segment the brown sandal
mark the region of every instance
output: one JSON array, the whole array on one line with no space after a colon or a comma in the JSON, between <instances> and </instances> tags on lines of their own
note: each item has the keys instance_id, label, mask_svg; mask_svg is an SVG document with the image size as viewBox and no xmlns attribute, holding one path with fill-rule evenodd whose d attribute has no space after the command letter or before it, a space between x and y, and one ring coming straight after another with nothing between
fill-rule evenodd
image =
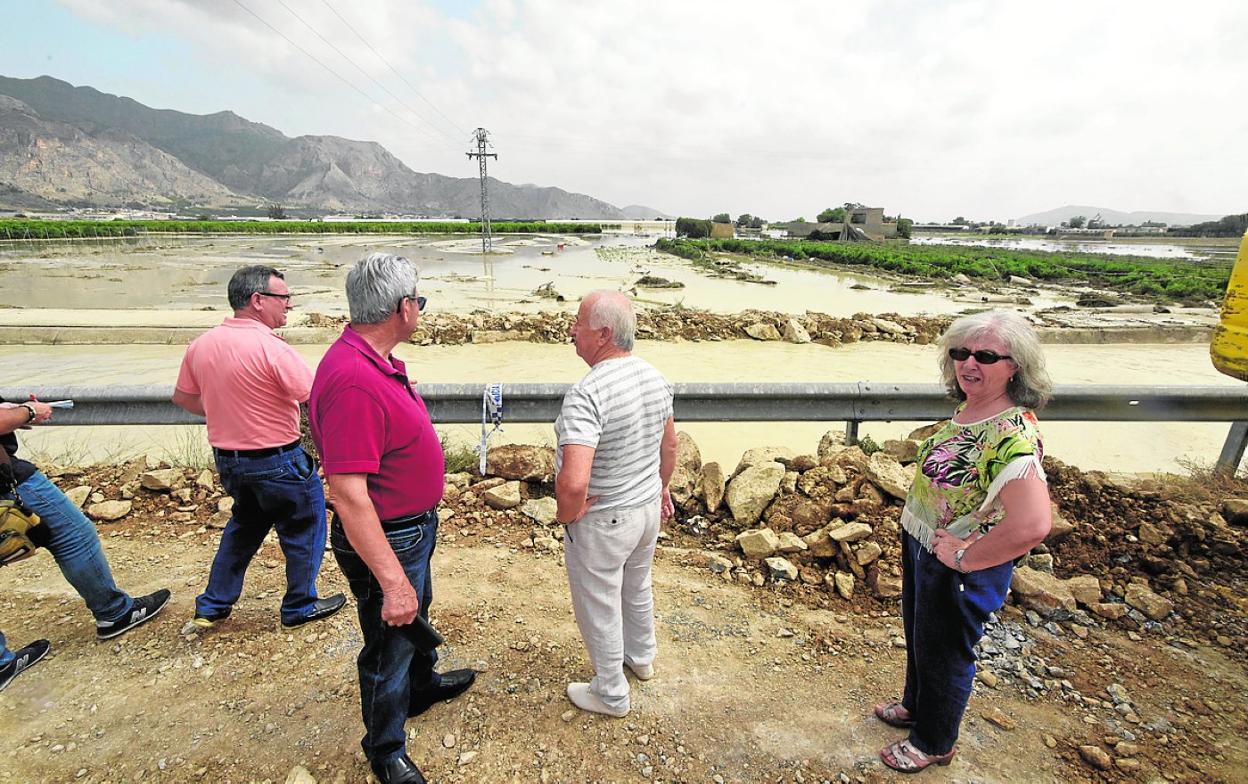
<instances>
[{"instance_id":1,"label":"brown sandal","mask_svg":"<svg viewBox=\"0 0 1248 784\"><path fill-rule=\"evenodd\" d=\"M910 728L916 723L907 709L899 702L881 703L874 706L874 715L881 721L891 726L899 728Z\"/></svg>"},{"instance_id":2,"label":"brown sandal","mask_svg":"<svg viewBox=\"0 0 1248 784\"><path fill-rule=\"evenodd\" d=\"M956 746L947 753L942 755L929 755L922 752L912 745L907 738L892 744L880 751L881 761L890 768L906 774L917 773L932 765L949 766L957 752Z\"/></svg>"}]
</instances>

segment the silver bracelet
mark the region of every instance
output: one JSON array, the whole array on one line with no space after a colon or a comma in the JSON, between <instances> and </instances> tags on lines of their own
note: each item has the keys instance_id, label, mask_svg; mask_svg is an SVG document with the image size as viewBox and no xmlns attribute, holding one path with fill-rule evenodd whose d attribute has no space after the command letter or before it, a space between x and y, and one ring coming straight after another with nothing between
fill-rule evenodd
<instances>
[{"instance_id":1,"label":"silver bracelet","mask_svg":"<svg viewBox=\"0 0 1248 784\"><path fill-rule=\"evenodd\" d=\"M963 558L968 548L964 547L955 551L954 564L956 570L962 573L966 572L962 565Z\"/></svg>"}]
</instances>

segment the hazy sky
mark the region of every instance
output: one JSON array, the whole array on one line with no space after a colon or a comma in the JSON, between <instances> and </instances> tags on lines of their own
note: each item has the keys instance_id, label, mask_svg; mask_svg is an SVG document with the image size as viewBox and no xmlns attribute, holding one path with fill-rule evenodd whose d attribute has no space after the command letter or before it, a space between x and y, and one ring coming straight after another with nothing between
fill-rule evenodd
<instances>
[{"instance_id":1,"label":"hazy sky","mask_svg":"<svg viewBox=\"0 0 1248 784\"><path fill-rule=\"evenodd\" d=\"M163 108L202 114L228 109L290 135L329 134L380 142L416 171L475 177L476 165L464 156L473 127L488 128L499 156L490 173L510 182L553 185L623 205L639 203L676 214L753 213L770 219L811 218L823 207L856 200L922 220L1010 218L1071 203L1111 208L1224 214L1248 210L1248 2L1174 2L823 1L564 0L63 0L59 3L0 0L7 29L0 51L0 74L26 78L45 74Z\"/></svg>"}]
</instances>

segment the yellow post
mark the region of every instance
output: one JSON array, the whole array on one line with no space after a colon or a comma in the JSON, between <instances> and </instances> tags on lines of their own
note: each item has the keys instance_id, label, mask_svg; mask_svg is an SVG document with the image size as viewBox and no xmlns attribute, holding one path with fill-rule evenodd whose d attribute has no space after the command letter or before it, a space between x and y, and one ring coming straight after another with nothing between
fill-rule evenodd
<instances>
[{"instance_id":1,"label":"yellow post","mask_svg":"<svg viewBox=\"0 0 1248 784\"><path fill-rule=\"evenodd\" d=\"M1240 246L1236 261L1228 285L1219 325L1215 328L1210 347L1211 358L1216 369L1223 373L1248 382L1248 232L1246 232Z\"/></svg>"}]
</instances>

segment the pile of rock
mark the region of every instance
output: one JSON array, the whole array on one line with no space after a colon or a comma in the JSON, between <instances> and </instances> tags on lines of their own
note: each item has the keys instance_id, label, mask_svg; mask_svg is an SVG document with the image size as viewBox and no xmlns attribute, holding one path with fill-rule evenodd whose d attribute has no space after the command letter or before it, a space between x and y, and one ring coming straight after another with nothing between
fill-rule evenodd
<instances>
[{"instance_id":1,"label":"pile of rock","mask_svg":"<svg viewBox=\"0 0 1248 784\"><path fill-rule=\"evenodd\" d=\"M637 333L640 339L671 341L715 341L748 339L797 343L817 343L834 346L866 340L927 344L933 342L951 320L944 317L857 314L851 318L838 318L822 313L808 312L801 316L773 311L749 310L734 314L721 314L682 307L665 307L639 311ZM433 313L423 316L411 339L411 343L456 345L519 341L566 344L574 316L571 312L552 311L533 313L475 313L468 315ZM314 313L311 323L328 328L341 327L345 320Z\"/></svg>"}]
</instances>

